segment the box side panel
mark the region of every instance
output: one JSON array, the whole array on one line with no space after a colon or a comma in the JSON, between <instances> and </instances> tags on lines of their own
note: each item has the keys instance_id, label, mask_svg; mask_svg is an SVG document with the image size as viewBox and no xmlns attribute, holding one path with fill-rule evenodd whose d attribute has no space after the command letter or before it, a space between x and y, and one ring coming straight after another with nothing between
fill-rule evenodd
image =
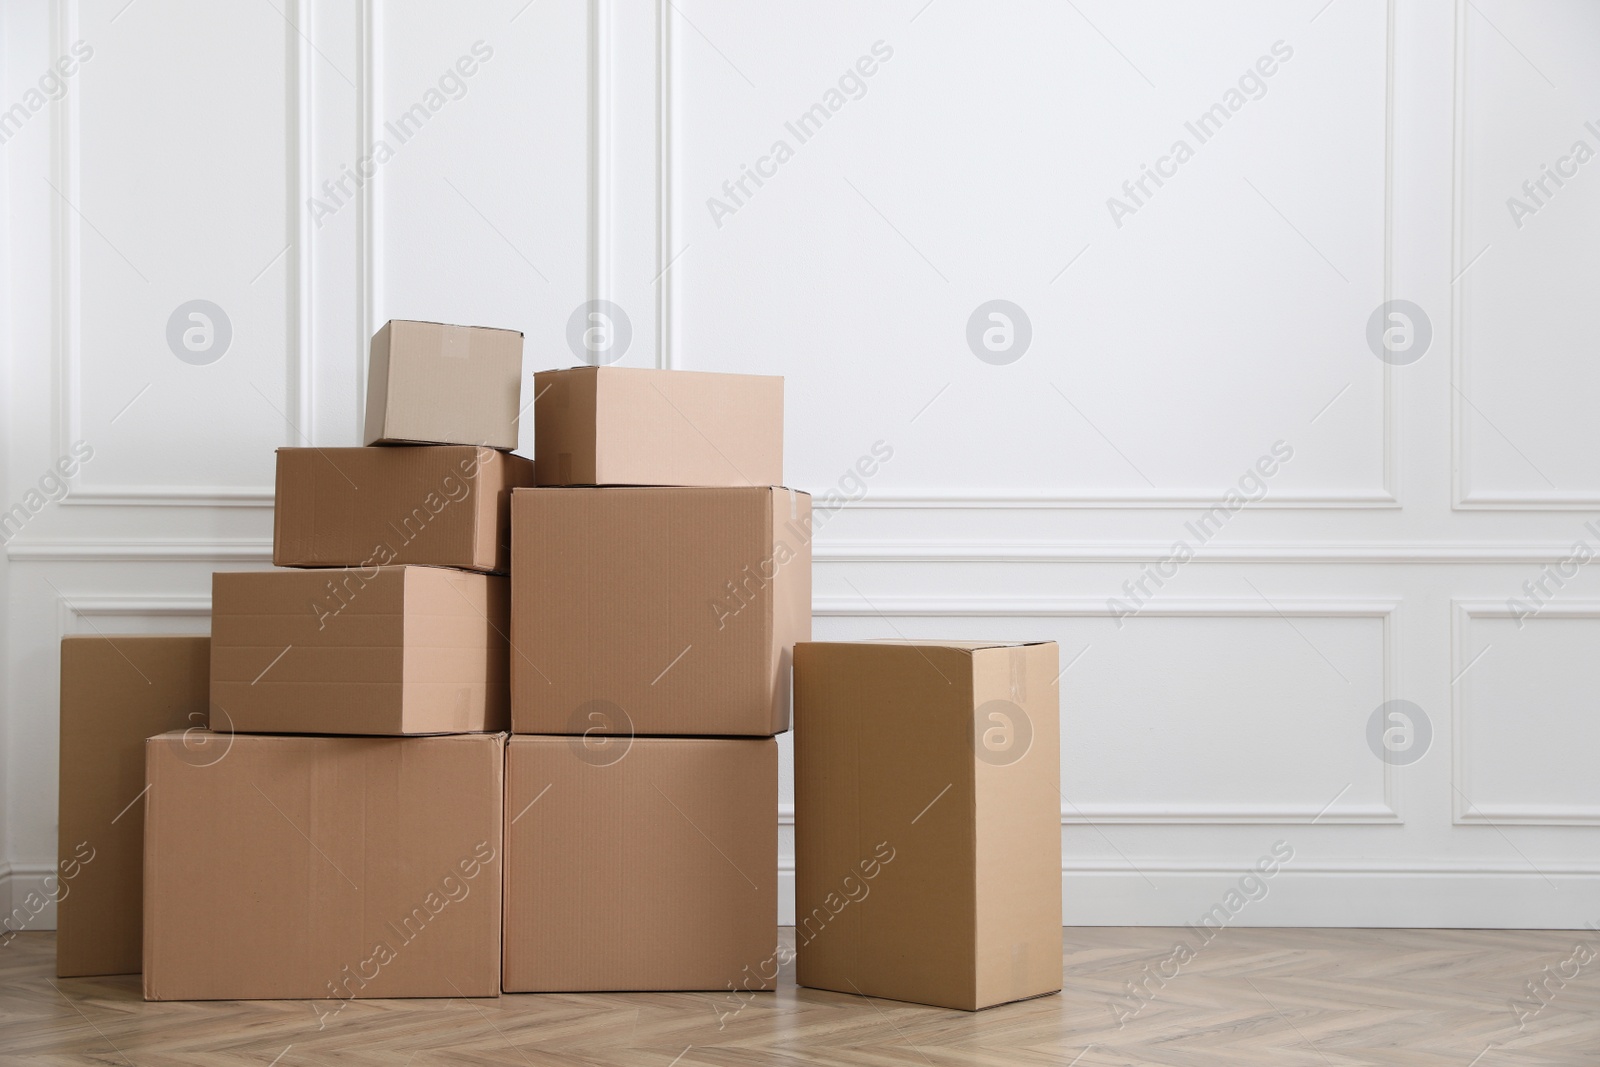
<instances>
[{"instance_id":1,"label":"box side panel","mask_svg":"<svg viewBox=\"0 0 1600 1067\"><path fill-rule=\"evenodd\" d=\"M215 573L213 580L211 675L211 728L225 732L394 734L401 730L403 568L377 568Z\"/></svg>"},{"instance_id":2,"label":"box side panel","mask_svg":"<svg viewBox=\"0 0 1600 1067\"><path fill-rule=\"evenodd\" d=\"M534 486L534 463L526 458L485 448L476 450L476 464L480 482L472 498L475 531L472 552L475 569L505 573L510 569L510 497L514 488Z\"/></svg>"},{"instance_id":3,"label":"box side panel","mask_svg":"<svg viewBox=\"0 0 1600 1067\"><path fill-rule=\"evenodd\" d=\"M402 729L406 734L500 732L508 727L509 691L507 652L509 584L508 578L439 568L407 568L404 623Z\"/></svg>"},{"instance_id":4,"label":"box side panel","mask_svg":"<svg viewBox=\"0 0 1600 1067\"><path fill-rule=\"evenodd\" d=\"M797 979L801 985L958 1008L974 1007L974 850L970 656L958 650L885 645L812 643L797 645L795 684L796 907Z\"/></svg>"},{"instance_id":5,"label":"box side panel","mask_svg":"<svg viewBox=\"0 0 1600 1067\"><path fill-rule=\"evenodd\" d=\"M535 375L535 476L537 486L555 486L594 484L596 476L596 398L597 380L595 368L574 368L540 372Z\"/></svg>"},{"instance_id":6,"label":"box side panel","mask_svg":"<svg viewBox=\"0 0 1600 1067\"><path fill-rule=\"evenodd\" d=\"M370 344L363 440L363 445L371 445L385 437L385 419L388 403L390 343L392 334L392 323L387 323L374 334Z\"/></svg>"},{"instance_id":7,"label":"box side panel","mask_svg":"<svg viewBox=\"0 0 1600 1067\"><path fill-rule=\"evenodd\" d=\"M767 486L782 485L782 379L776 377L608 367L598 369L596 483L618 485Z\"/></svg>"},{"instance_id":8,"label":"box side panel","mask_svg":"<svg viewBox=\"0 0 1600 1067\"><path fill-rule=\"evenodd\" d=\"M1057 991L1062 985L1061 810L1058 675L1058 647L1053 643L974 651L976 816L976 912L977 1008Z\"/></svg>"},{"instance_id":9,"label":"box side panel","mask_svg":"<svg viewBox=\"0 0 1600 1067\"><path fill-rule=\"evenodd\" d=\"M638 738L622 751L586 749L582 738L513 737L508 758L504 989L510 991L771 989L776 975L777 749L773 739Z\"/></svg>"},{"instance_id":10,"label":"box side panel","mask_svg":"<svg viewBox=\"0 0 1600 1067\"><path fill-rule=\"evenodd\" d=\"M798 642L810 641L812 628L812 497L807 493L775 487L771 492L772 556L775 565L769 659L773 697L771 727L773 734L789 730L792 708L793 649Z\"/></svg>"},{"instance_id":11,"label":"box side panel","mask_svg":"<svg viewBox=\"0 0 1600 1067\"><path fill-rule=\"evenodd\" d=\"M61 977L131 973L141 970L145 761L145 738L174 729L204 728L208 704L209 638L197 636L111 636L67 636L61 646L57 926L57 974Z\"/></svg>"},{"instance_id":12,"label":"box side panel","mask_svg":"<svg viewBox=\"0 0 1600 1067\"><path fill-rule=\"evenodd\" d=\"M767 489L541 488L514 495L513 633L513 730L519 733L582 733L595 727L595 714L642 735L771 736L773 693L770 663L771 535Z\"/></svg>"},{"instance_id":13,"label":"box side panel","mask_svg":"<svg viewBox=\"0 0 1600 1067\"><path fill-rule=\"evenodd\" d=\"M501 867L504 755L501 735L471 737L416 738L384 743L367 751L368 781L365 815L351 831L363 835L365 883L369 888L361 922L366 953L347 964L356 975L380 973L358 992L363 997L410 996L497 996L500 986Z\"/></svg>"}]
</instances>

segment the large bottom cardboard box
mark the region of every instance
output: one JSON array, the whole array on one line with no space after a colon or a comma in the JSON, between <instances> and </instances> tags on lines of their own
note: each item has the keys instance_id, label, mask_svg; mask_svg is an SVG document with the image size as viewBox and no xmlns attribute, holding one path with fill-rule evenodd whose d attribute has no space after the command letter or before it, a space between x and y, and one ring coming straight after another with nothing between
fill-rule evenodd
<instances>
[{"instance_id":1,"label":"large bottom cardboard box","mask_svg":"<svg viewBox=\"0 0 1600 1067\"><path fill-rule=\"evenodd\" d=\"M595 742L581 737L513 736L507 756L504 988L507 992L772 989L776 973L777 747L775 739L635 738Z\"/></svg>"},{"instance_id":2,"label":"large bottom cardboard box","mask_svg":"<svg viewBox=\"0 0 1600 1067\"><path fill-rule=\"evenodd\" d=\"M144 995L149 1000L218 999L317 999L324 1019L352 998L496 996L499 992L503 735L458 735L424 738L219 737L201 758L179 732L149 739L145 862Z\"/></svg>"},{"instance_id":3,"label":"large bottom cardboard box","mask_svg":"<svg viewBox=\"0 0 1600 1067\"><path fill-rule=\"evenodd\" d=\"M202 636L150 635L78 635L61 640L59 787L59 864L51 891L57 903L57 973L60 977L136 973L141 969L144 828L145 738L165 731L194 729L189 750L196 761L206 760L204 731L208 705L209 638ZM33 915L30 898L21 898L8 919L6 928L26 927Z\"/></svg>"},{"instance_id":4,"label":"large bottom cardboard box","mask_svg":"<svg viewBox=\"0 0 1600 1067\"><path fill-rule=\"evenodd\" d=\"M210 728L223 732L258 733L399 735L504 731L509 713L508 637L509 587L507 578L426 565L214 573Z\"/></svg>"},{"instance_id":5,"label":"large bottom cardboard box","mask_svg":"<svg viewBox=\"0 0 1600 1067\"><path fill-rule=\"evenodd\" d=\"M1057 647L1053 642L1019 645L936 642L802 643L795 652L796 926L797 978L799 985L970 1010L1060 990L1062 937Z\"/></svg>"}]
</instances>

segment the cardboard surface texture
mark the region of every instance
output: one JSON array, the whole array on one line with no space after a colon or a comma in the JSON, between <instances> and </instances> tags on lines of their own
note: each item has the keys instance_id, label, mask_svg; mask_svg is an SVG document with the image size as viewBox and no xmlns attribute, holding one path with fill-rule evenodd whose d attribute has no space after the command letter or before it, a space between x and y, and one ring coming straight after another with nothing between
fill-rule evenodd
<instances>
[{"instance_id":1,"label":"cardboard surface texture","mask_svg":"<svg viewBox=\"0 0 1600 1067\"><path fill-rule=\"evenodd\" d=\"M210 728L223 732L401 735L505 730L508 716L507 642L509 586L505 577L432 567L375 567L367 568L215 573L213 580Z\"/></svg>"},{"instance_id":2,"label":"cardboard surface texture","mask_svg":"<svg viewBox=\"0 0 1600 1067\"><path fill-rule=\"evenodd\" d=\"M512 504L512 729L519 734L581 734L592 732L649 735L769 736L788 729L792 645L811 636L810 496L780 488L543 488L514 490Z\"/></svg>"},{"instance_id":3,"label":"cardboard surface texture","mask_svg":"<svg viewBox=\"0 0 1600 1067\"><path fill-rule=\"evenodd\" d=\"M392 739L214 735L205 747L170 732L148 741L145 894L144 993L146 999L314 999L323 1021L351 998L496 996L499 989L503 735Z\"/></svg>"},{"instance_id":4,"label":"cardboard surface texture","mask_svg":"<svg viewBox=\"0 0 1600 1067\"><path fill-rule=\"evenodd\" d=\"M595 741L581 737L514 737L509 741L507 761L504 951L503 988L508 992L627 990L771 990L777 971L777 745L774 739L635 738Z\"/></svg>"},{"instance_id":5,"label":"cardboard surface texture","mask_svg":"<svg viewBox=\"0 0 1600 1067\"><path fill-rule=\"evenodd\" d=\"M517 447L523 339L519 331L393 319L374 335L371 342L363 443L422 443L480 445L507 450Z\"/></svg>"},{"instance_id":6,"label":"cardboard surface texture","mask_svg":"<svg viewBox=\"0 0 1600 1067\"><path fill-rule=\"evenodd\" d=\"M433 565L503 573L509 569L509 508L511 488L534 485L532 461L479 446L399 446L386 448L280 448L277 453L273 563L281 567L366 567L389 564Z\"/></svg>"},{"instance_id":7,"label":"cardboard surface texture","mask_svg":"<svg viewBox=\"0 0 1600 1067\"><path fill-rule=\"evenodd\" d=\"M59 864L55 873L57 974L61 977L137 973L141 967L144 824L143 806L145 739L155 733L205 727L208 703L209 638L203 636L131 635L78 635L62 638L61 647L59 819Z\"/></svg>"},{"instance_id":8,"label":"cardboard surface texture","mask_svg":"<svg viewBox=\"0 0 1600 1067\"><path fill-rule=\"evenodd\" d=\"M539 485L771 486L783 484L783 379L779 377L614 367L582 367L538 372L534 375L535 449L536 477Z\"/></svg>"},{"instance_id":9,"label":"cardboard surface texture","mask_svg":"<svg viewBox=\"0 0 1600 1067\"><path fill-rule=\"evenodd\" d=\"M796 942L799 985L969 1010L1054 992L1061 988L1061 868L1057 648L1054 642L1027 644L928 641L800 644L795 652Z\"/></svg>"}]
</instances>

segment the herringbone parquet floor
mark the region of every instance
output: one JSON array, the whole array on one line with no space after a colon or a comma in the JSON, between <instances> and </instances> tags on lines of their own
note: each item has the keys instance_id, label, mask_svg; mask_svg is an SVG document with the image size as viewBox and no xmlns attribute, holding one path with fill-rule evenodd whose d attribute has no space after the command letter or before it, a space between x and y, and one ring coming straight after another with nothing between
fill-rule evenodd
<instances>
[{"instance_id":1,"label":"herringbone parquet floor","mask_svg":"<svg viewBox=\"0 0 1600 1067\"><path fill-rule=\"evenodd\" d=\"M761 996L719 1025L729 1002L714 994L514 995L492 1000L354 1002L321 1030L309 1002L143 1003L136 977L55 980L53 934L25 932L0 949L0 1064L245 1067L503 1065L690 1067L697 1065L924 1065L928 1067L1199 1065L1529 1067L1600 1065L1600 934L1581 932L1227 929L1185 962L1172 963L1174 942L1194 937L1178 929L1067 929L1063 994L970 1014L795 988L788 974L776 993ZM1143 1000L1126 999L1126 982L1143 977L1145 966L1173 977L1147 979ZM1544 981L1544 994L1531 1000L1525 984Z\"/></svg>"}]
</instances>

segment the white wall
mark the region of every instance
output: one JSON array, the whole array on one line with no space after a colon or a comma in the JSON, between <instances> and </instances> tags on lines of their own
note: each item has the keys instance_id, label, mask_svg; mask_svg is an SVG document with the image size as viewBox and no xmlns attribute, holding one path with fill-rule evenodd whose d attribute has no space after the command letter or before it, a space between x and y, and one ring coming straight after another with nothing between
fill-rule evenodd
<instances>
[{"instance_id":1,"label":"white wall","mask_svg":"<svg viewBox=\"0 0 1600 1067\"><path fill-rule=\"evenodd\" d=\"M1505 201L1582 140L1600 150L1600 7L1573 0L1526 9L1510 0L1027 4L550 0L454 5L301 0L269 5L43 0L5 10L5 106L81 39L94 49L64 91L5 144L9 279L6 506L81 438L95 449L67 500L44 508L7 547L2 868L12 892L34 885L53 862L57 636L77 630L204 629L210 571L269 559L271 448L286 443L351 444L357 434L366 335L391 315L522 327L532 368L569 364L567 317L589 296L619 303L633 326L623 364L786 374L790 481L821 494L880 440L894 455L820 535L816 580L817 636L948 635L1057 638L1062 644L1064 900L1071 923L1180 923L1195 920L1280 839L1295 856L1238 923L1569 927L1600 920L1600 788L1593 770L1600 580L1589 569L1549 582L1600 507L1600 460L1589 428L1600 393L1592 315L1600 162L1587 163L1516 223ZM493 53L337 211L307 205L478 42ZM201 367L177 359L164 336L173 309L197 297L224 308L234 336L224 357ZM1421 306L1432 338L1420 361L1391 366L1368 348L1368 319L1391 298ZM1032 344L1009 365L980 361L966 339L974 308L999 298L1025 309ZM1394 698L1417 704L1433 735L1420 761L1389 766L1368 747L1368 719ZM1173 544L1281 441L1264 493L1175 569ZM1186 128L1279 45L1264 77L1205 144ZM1181 138L1194 154L1135 202L1121 190ZM1520 627L1506 602L1544 579L1550 604ZM785 126L819 102L839 105L805 143ZM1151 596L1121 627L1109 602L1141 579ZM871 76L827 94L880 41ZM759 164L769 176L732 198L722 187ZM782 139L793 158L763 163Z\"/></svg>"}]
</instances>

